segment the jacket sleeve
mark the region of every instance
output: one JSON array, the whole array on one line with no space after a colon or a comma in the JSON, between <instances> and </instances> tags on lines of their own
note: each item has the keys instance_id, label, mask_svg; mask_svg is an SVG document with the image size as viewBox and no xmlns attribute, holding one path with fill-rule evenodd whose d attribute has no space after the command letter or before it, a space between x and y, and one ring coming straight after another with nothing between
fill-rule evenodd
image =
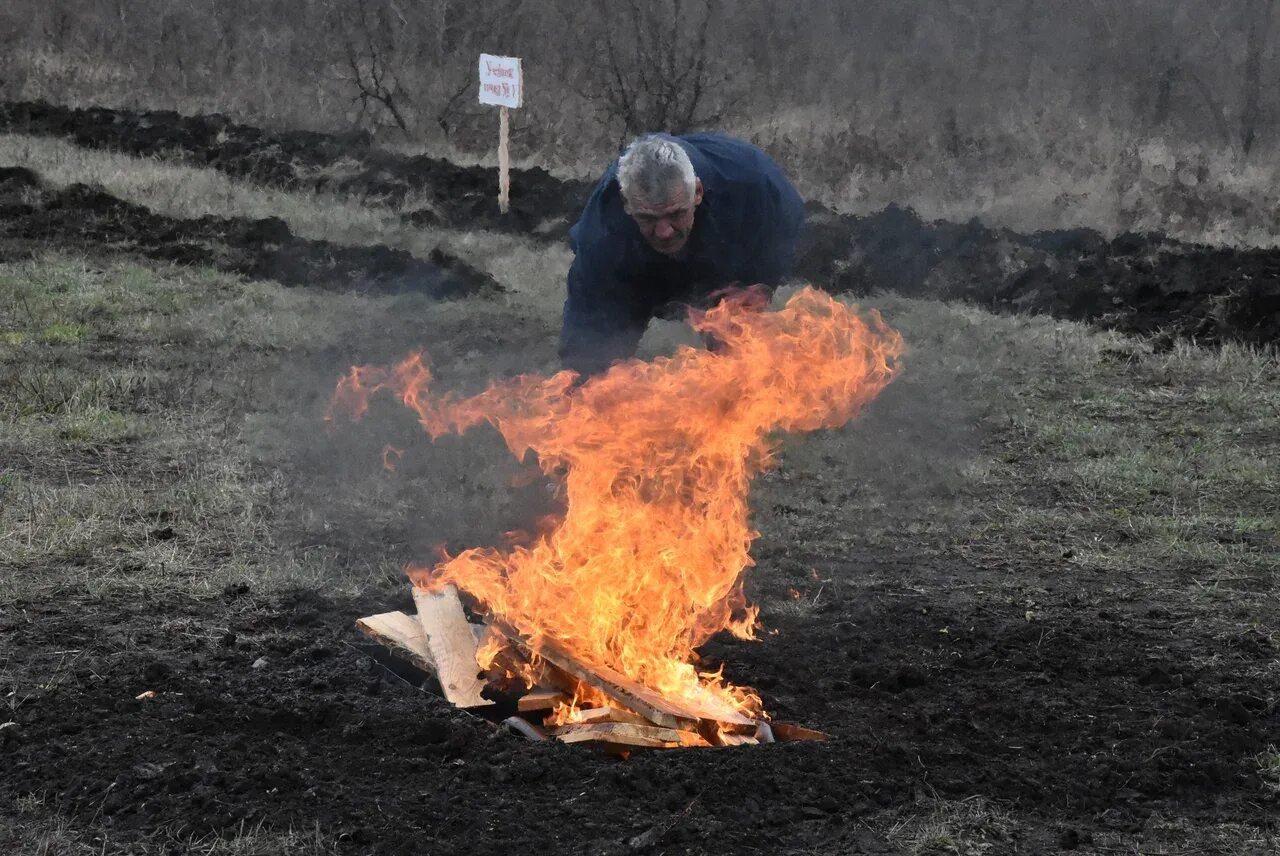
<instances>
[{"instance_id":1,"label":"jacket sleeve","mask_svg":"<svg viewBox=\"0 0 1280 856\"><path fill-rule=\"evenodd\" d=\"M633 285L625 281L601 259L602 253L581 246L569 271L559 351L562 365L585 376L604 372L612 362L633 356L647 324L639 322L633 309Z\"/></svg>"},{"instance_id":2,"label":"jacket sleeve","mask_svg":"<svg viewBox=\"0 0 1280 856\"><path fill-rule=\"evenodd\" d=\"M749 266L754 282L773 288L789 275L794 264L799 240L802 232L805 214L803 202L798 193L779 171L761 190L756 248L752 254Z\"/></svg>"}]
</instances>

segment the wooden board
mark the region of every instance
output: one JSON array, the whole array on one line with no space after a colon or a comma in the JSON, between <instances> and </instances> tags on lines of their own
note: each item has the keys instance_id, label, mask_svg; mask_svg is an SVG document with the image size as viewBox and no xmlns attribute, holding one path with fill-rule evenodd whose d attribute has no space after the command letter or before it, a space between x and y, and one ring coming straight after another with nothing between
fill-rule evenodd
<instances>
[{"instance_id":1,"label":"wooden board","mask_svg":"<svg viewBox=\"0 0 1280 856\"><path fill-rule=\"evenodd\" d=\"M773 722L770 727L777 742L808 741L823 742L831 740L831 736L823 732L807 728L791 723Z\"/></svg>"},{"instance_id":2,"label":"wooden board","mask_svg":"<svg viewBox=\"0 0 1280 856\"><path fill-rule=\"evenodd\" d=\"M734 711L707 711L679 701L671 700L606 666L587 665L579 661L555 640L544 637L537 651L539 656L573 677L595 688L660 726L685 730L696 730L699 722L715 723L728 730L754 732L756 725L755 721ZM499 620L495 620L490 625L518 645L529 651L529 644L519 632Z\"/></svg>"},{"instance_id":3,"label":"wooden board","mask_svg":"<svg viewBox=\"0 0 1280 856\"><path fill-rule=\"evenodd\" d=\"M571 696L558 690L535 688L527 693L518 700L517 707L519 711L524 712L546 710L551 710L558 704L571 702Z\"/></svg>"},{"instance_id":4,"label":"wooden board","mask_svg":"<svg viewBox=\"0 0 1280 856\"><path fill-rule=\"evenodd\" d=\"M588 723L566 725L554 730L553 736L565 743L593 742L615 746L653 748L671 748L683 745L697 745L703 742L694 734L675 729L622 723Z\"/></svg>"},{"instance_id":5,"label":"wooden board","mask_svg":"<svg viewBox=\"0 0 1280 856\"><path fill-rule=\"evenodd\" d=\"M436 668L423 629L417 620L401 612L396 611L359 618L355 625L364 634L422 670L435 674Z\"/></svg>"},{"instance_id":6,"label":"wooden board","mask_svg":"<svg viewBox=\"0 0 1280 856\"><path fill-rule=\"evenodd\" d=\"M480 695L486 683L479 675L479 668L476 662L477 643L471 624L467 621L455 588L450 585L437 592L427 592L415 586L413 593L419 621L426 635L426 641L432 659L436 665L436 673L446 698L456 706L464 709L487 706L494 703Z\"/></svg>"},{"instance_id":7,"label":"wooden board","mask_svg":"<svg viewBox=\"0 0 1280 856\"><path fill-rule=\"evenodd\" d=\"M642 716L631 711L615 707L600 707L580 710L571 724L580 724L609 722L651 726L654 724Z\"/></svg>"}]
</instances>

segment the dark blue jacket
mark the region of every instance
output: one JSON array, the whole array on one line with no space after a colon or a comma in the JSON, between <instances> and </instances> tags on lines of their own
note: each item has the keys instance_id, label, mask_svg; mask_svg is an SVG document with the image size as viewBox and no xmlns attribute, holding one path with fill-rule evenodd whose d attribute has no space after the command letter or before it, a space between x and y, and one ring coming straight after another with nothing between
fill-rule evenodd
<instances>
[{"instance_id":1,"label":"dark blue jacket","mask_svg":"<svg viewBox=\"0 0 1280 856\"><path fill-rule=\"evenodd\" d=\"M686 150L705 192L689 238L677 257L667 257L651 248L623 207L615 160L591 193L582 215L569 234L575 258L569 273L560 346L562 364L585 375L603 371L612 361L632 356L651 318L675 312L683 305L698 305L711 293L729 284L776 286L790 271L805 215L801 197L771 159L754 145L718 134L695 134L673 138Z\"/></svg>"}]
</instances>

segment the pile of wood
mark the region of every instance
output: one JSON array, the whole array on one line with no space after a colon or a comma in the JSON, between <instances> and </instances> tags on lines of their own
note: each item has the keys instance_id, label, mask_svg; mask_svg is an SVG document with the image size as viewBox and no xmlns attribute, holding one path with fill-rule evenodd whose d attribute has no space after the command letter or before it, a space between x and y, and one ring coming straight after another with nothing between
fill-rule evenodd
<instances>
[{"instance_id":1,"label":"pile of wood","mask_svg":"<svg viewBox=\"0 0 1280 856\"><path fill-rule=\"evenodd\" d=\"M542 639L536 656L524 635L495 618L487 624L469 622L456 589L451 586L434 593L414 588L416 618L397 611L359 618L357 628L399 657L436 677L446 698L458 708L485 714L496 706L483 692L497 675L513 672L536 675L535 687L523 691L516 702L518 714L502 720L504 726L535 740L553 738L568 743L584 743L623 753L638 749L750 745L793 740L825 740L825 734L794 725L756 720L735 711L700 709L684 701L671 700L605 666L584 663L553 640ZM507 643L499 656L499 667L489 677L479 672L476 660L477 647L492 629ZM590 695L607 698L607 703L577 707L569 723L551 712L571 703L584 687L595 691ZM529 719L545 717L540 726Z\"/></svg>"}]
</instances>

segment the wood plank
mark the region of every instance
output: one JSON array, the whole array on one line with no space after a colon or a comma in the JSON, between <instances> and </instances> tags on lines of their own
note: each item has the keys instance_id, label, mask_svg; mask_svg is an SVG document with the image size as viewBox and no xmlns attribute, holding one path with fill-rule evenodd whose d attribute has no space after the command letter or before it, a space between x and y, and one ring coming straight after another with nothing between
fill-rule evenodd
<instances>
[{"instance_id":1,"label":"wood plank","mask_svg":"<svg viewBox=\"0 0 1280 856\"><path fill-rule=\"evenodd\" d=\"M636 713L622 708L607 706L580 710L572 722L566 724L581 724L607 722L624 723L651 726L655 724Z\"/></svg>"},{"instance_id":2,"label":"wood plank","mask_svg":"<svg viewBox=\"0 0 1280 856\"><path fill-rule=\"evenodd\" d=\"M537 688L531 690L519 699L517 703L517 709L522 712L549 710L562 703L570 703L572 696L558 690Z\"/></svg>"},{"instance_id":3,"label":"wood plank","mask_svg":"<svg viewBox=\"0 0 1280 856\"><path fill-rule=\"evenodd\" d=\"M356 621L357 629L376 642L382 645L420 669L435 674L436 668L427 642L425 633L417 620L399 611L395 611L361 618Z\"/></svg>"},{"instance_id":4,"label":"wood plank","mask_svg":"<svg viewBox=\"0 0 1280 856\"><path fill-rule=\"evenodd\" d=\"M554 730L553 736L565 743L594 742L615 746L653 748L671 748L687 744L689 740L700 740L696 734L675 729L626 723L586 723L566 725Z\"/></svg>"},{"instance_id":5,"label":"wood plank","mask_svg":"<svg viewBox=\"0 0 1280 856\"><path fill-rule=\"evenodd\" d=\"M479 675L480 670L475 658L477 647L476 638L465 616L455 588L451 585L437 592L427 592L414 586L413 593L419 621L426 635L426 642L436 666L436 673L446 698L458 707L466 709L487 706L494 703L480 695L486 683Z\"/></svg>"},{"instance_id":6,"label":"wood plank","mask_svg":"<svg viewBox=\"0 0 1280 856\"><path fill-rule=\"evenodd\" d=\"M807 741L822 742L829 741L831 736L823 732L801 726L793 723L773 722L770 727L777 742Z\"/></svg>"},{"instance_id":7,"label":"wood plank","mask_svg":"<svg viewBox=\"0 0 1280 856\"><path fill-rule=\"evenodd\" d=\"M619 702L622 706L637 712L659 726L684 730L696 730L698 722L715 723L728 730L754 732L756 725L755 721L735 711L708 711L683 702L669 699L606 666L587 665L579 661L558 642L548 637L543 637L536 654L573 677L599 690ZM493 620L490 625L522 648L530 650L529 644L519 632L500 620Z\"/></svg>"}]
</instances>

